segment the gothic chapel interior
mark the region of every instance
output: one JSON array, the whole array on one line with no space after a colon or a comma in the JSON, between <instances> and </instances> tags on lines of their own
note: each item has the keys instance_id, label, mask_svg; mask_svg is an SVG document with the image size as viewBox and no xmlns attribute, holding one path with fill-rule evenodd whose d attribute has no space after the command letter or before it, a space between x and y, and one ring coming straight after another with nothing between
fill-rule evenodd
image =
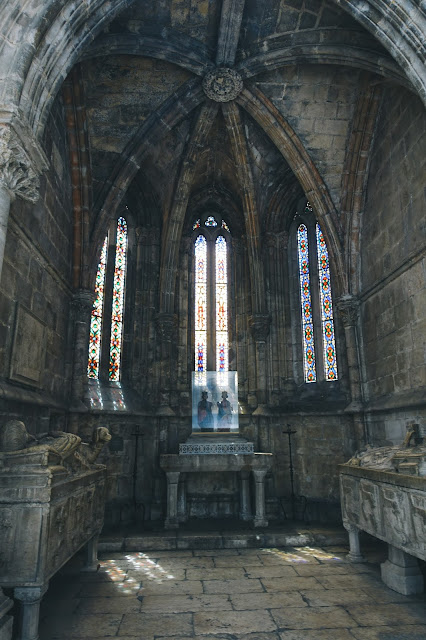
<instances>
[{"instance_id":1,"label":"gothic chapel interior","mask_svg":"<svg viewBox=\"0 0 426 640\"><path fill-rule=\"evenodd\" d=\"M408 423L426 424L426 346L426 188L426 10L423 2L378 0L11 0L0 2L0 421L22 420L32 435L55 431L77 434L87 443L95 427L107 427L112 437L99 460L107 465L105 527L162 525L166 516L166 476L158 461L163 454L176 454L193 432L193 378L208 372L238 373L232 415L238 415L238 436L259 452L272 454L272 465L265 479L265 510L270 523L280 519L290 497L288 427L293 431L294 487L312 521L341 524L338 466L367 444L377 446L401 443ZM236 474L188 478L186 508L190 519L238 518L239 492ZM206 427L205 441L229 437L229 430Z\"/></svg>"}]
</instances>

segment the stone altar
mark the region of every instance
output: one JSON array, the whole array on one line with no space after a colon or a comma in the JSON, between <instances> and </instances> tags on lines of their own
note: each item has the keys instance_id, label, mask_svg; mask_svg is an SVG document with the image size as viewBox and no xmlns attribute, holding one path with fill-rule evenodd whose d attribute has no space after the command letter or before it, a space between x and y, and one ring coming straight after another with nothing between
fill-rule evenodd
<instances>
[{"instance_id":1,"label":"stone altar","mask_svg":"<svg viewBox=\"0 0 426 640\"><path fill-rule=\"evenodd\" d=\"M349 534L350 550L349 558L355 562L363 561L359 543L359 530L364 531L388 543L388 560L381 565L382 580L392 589L405 595L423 592L423 578L416 558L426 560L426 477L424 473L426 456L426 448L418 438L415 446L410 446L410 438L406 438L403 445L374 449L370 447L347 463L339 466L343 523Z\"/></svg>"},{"instance_id":2,"label":"stone altar","mask_svg":"<svg viewBox=\"0 0 426 640\"><path fill-rule=\"evenodd\" d=\"M79 436L58 432L36 440L26 432L25 425L18 421L11 421L1 429L0 437L0 587L14 589L14 596L21 604L19 640L38 640L39 604L48 586L49 579L86 543L88 550L86 570L97 570L97 540L103 524L104 510L106 466L93 464L101 448L111 437L104 427L96 429L92 445L81 443Z\"/></svg>"},{"instance_id":3,"label":"stone altar","mask_svg":"<svg viewBox=\"0 0 426 640\"><path fill-rule=\"evenodd\" d=\"M237 472L240 477L240 519L249 521L253 519L255 527L263 527L268 525L265 510L265 489L264 484L265 476L272 466L273 453L233 453L228 451L251 450L250 443L243 442L241 438L237 437L222 439L218 436L210 438L209 443L204 442L202 436L196 437L192 436L187 442L183 450L189 452L176 454L164 454L160 456L160 466L165 471L167 479L167 513L165 523L165 529L175 529L179 527L179 522L186 522L186 497L185 474L192 473L222 473ZM250 474L253 474L255 485L255 514L254 519L251 513L250 488ZM208 446L214 447L215 452L209 451ZM200 453L195 452L200 449Z\"/></svg>"}]
</instances>

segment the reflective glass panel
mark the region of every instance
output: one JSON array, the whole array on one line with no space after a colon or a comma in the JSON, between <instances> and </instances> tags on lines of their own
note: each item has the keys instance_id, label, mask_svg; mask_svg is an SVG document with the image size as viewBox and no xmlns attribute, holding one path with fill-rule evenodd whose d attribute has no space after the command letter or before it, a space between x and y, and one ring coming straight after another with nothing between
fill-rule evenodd
<instances>
[{"instance_id":1,"label":"reflective glass panel","mask_svg":"<svg viewBox=\"0 0 426 640\"><path fill-rule=\"evenodd\" d=\"M215 246L216 282L216 371L228 371L228 353L229 349L228 340L228 289L227 266L227 245L224 236L219 236L216 241Z\"/></svg>"}]
</instances>

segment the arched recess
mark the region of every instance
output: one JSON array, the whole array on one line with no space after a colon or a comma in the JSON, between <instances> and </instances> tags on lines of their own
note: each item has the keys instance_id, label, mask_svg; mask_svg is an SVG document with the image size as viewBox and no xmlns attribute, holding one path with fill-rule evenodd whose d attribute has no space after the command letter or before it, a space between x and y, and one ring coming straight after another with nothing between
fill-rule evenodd
<instances>
[{"instance_id":1,"label":"arched recess","mask_svg":"<svg viewBox=\"0 0 426 640\"><path fill-rule=\"evenodd\" d=\"M106 182L105 188L98 201L99 206L94 209L99 211L94 229L91 236L90 263L94 268L96 261L96 251L101 242L110 218L114 217L131 183L139 170L144 156L150 149L154 141L157 145L170 130L176 126L184 119L200 104L206 99L198 79L188 81L173 94L145 121L136 134L122 152L120 160L110 177Z\"/></svg>"},{"instance_id":2,"label":"arched recess","mask_svg":"<svg viewBox=\"0 0 426 640\"><path fill-rule=\"evenodd\" d=\"M283 116L257 87L251 87L251 91L246 88L239 94L237 101L256 121L279 150L292 170L302 187L307 198L313 207L320 223L335 265L334 280L336 284L335 291L339 296L344 294L347 290L347 277L342 248L342 231L338 215L324 182L315 165L295 132Z\"/></svg>"}]
</instances>

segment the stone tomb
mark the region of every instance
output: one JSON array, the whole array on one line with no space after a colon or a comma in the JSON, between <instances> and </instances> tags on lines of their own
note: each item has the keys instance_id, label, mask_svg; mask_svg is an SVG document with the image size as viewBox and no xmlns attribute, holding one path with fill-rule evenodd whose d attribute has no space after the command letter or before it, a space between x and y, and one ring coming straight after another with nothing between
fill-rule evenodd
<instances>
[{"instance_id":1,"label":"stone tomb","mask_svg":"<svg viewBox=\"0 0 426 640\"><path fill-rule=\"evenodd\" d=\"M50 435L25 449L25 443L35 439L26 432L23 422L12 421L3 428L0 450L0 586L14 589L14 596L21 604L19 640L38 640L39 603L47 589L50 578L84 545L88 544L87 570L97 570L97 542L104 518L106 466L95 465L94 461L102 446L110 437L108 431L102 427L96 430L103 438L94 448L81 442L79 436L58 432ZM9 426L20 429L23 440L20 444L23 448L11 450L15 443L14 437L3 437ZM0 603L3 608L9 606L7 602Z\"/></svg>"},{"instance_id":2,"label":"stone tomb","mask_svg":"<svg viewBox=\"0 0 426 640\"><path fill-rule=\"evenodd\" d=\"M373 469L346 464L340 466L340 485L341 491L343 523L349 534L350 548L349 558L355 562L363 561L359 543L359 530L364 531L388 543L388 560L381 565L382 579L392 589L405 595L423 592L423 578L416 558L426 560L426 477L411 475L405 475L391 471Z\"/></svg>"}]
</instances>

